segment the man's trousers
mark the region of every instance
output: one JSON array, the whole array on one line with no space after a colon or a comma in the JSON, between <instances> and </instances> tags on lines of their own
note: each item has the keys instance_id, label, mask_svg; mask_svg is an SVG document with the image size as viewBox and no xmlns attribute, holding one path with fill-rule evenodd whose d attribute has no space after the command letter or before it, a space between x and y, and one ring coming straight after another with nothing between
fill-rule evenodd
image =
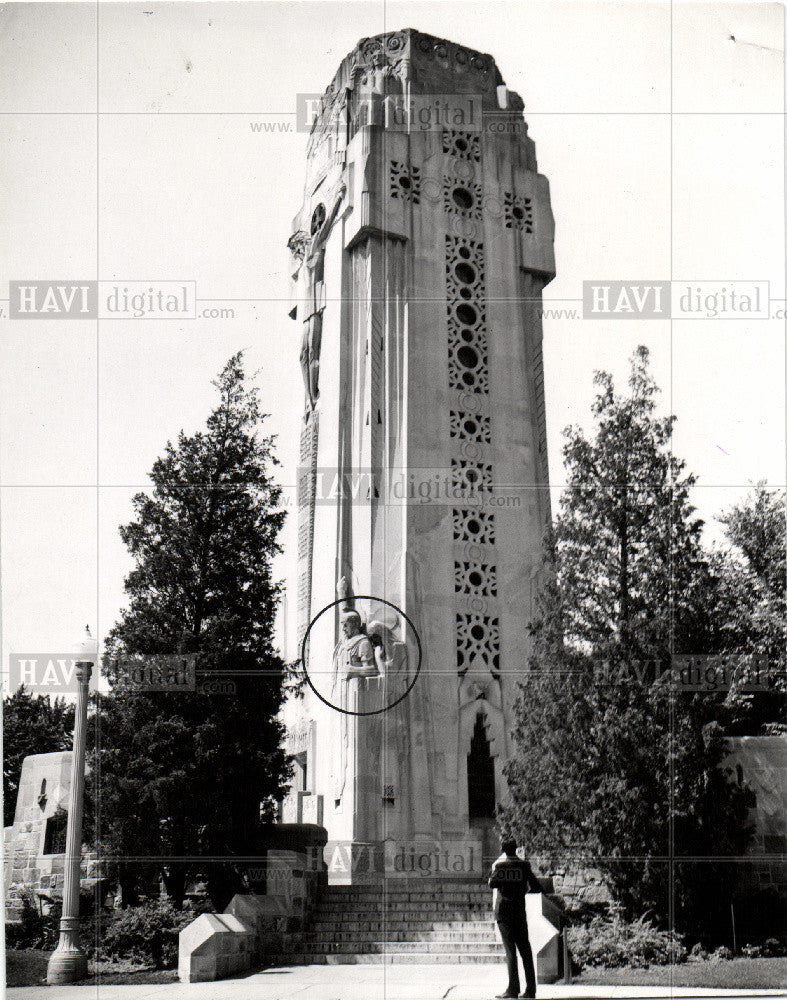
<instances>
[{"instance_id":1,"label":"man's trousers","mask_svg":"<svg viewBox=\"0 0 787 1000\"><path fill-rule=\"evenodd\" d=\"M527 993L535 995L536 985L536 978L534 964L529 939L526 919L522 918L516 921L498 920L498 927L505 951L508 974L508 983L507 992L515 996L519 994L519 980L517 958L517 949L521 955L525 976Z\"/></svg>"}]
</instances>

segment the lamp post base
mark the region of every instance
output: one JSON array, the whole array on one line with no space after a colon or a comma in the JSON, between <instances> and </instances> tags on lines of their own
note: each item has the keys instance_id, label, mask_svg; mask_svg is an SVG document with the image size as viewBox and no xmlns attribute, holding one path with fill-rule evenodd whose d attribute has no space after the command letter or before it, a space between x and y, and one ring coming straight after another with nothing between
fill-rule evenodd
<instances>
[{"instance_id":1,"label":"lamp post base","mask_svg":"<svg viewBox=\"0 0 787 1000\"><path fill-rule=\"evenodd\" d=\"M51 985L73 983L87 978L88 972L88 964L87 957L79 945L61 935L61 939L56 949L50 957L47 972L47 982Z\"/></svg>"}]
</instances>

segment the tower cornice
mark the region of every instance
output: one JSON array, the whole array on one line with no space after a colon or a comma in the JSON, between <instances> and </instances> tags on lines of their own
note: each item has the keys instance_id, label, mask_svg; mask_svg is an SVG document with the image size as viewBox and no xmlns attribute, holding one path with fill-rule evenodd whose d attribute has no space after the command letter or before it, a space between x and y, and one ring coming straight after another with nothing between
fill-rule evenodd
<instances>
[{"instance_id":1,"label":"tower cornice","mask_svg":"<svg viewBox=\"0 0 787 1000\"><path fill-rule=\"evenodd\" d=\"M460 44L409 28L405 28L361 39L345 58L325 91L312 124L312 134L323 132L335 118L338 108L344 105L348 92L363 90L380 93L390 93L391 87L385 83L385 78L396 78L400 90L406 90L412 95L472 95L480 99L483 110L499 112L501 107L514 114L523 112L524 103L518 93L506 91L503 105L497 90L505 84L493 56Z\"/></svg>"}]
</instances>

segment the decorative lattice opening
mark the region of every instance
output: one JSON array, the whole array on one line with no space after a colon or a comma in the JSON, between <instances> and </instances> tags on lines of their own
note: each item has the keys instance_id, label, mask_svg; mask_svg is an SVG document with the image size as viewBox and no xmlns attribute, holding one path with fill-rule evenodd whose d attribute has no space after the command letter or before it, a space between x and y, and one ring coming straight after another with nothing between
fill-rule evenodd
<instances>
[{"instance_id":1,"label":"decorative lattice opening","mask_svg":"<svg viewBox=\"0 0 787 1000\"><path fill-rule=\"evenodd\" d=\"M455 541L477 544L495 544L495 532L494 513L473 509L453 509L453 536Z\"/></svg>"},{"instance_id":2,"label":"decorative lattice opening","mask_svg":"<svg viewBox=\"0 0 787 1000\"><path fill-rule=\"evenodd\" d=\"M471 494L491 490L492 486L492 468L491 464L470 461L462 459L452 459L452 482L454 488Z\"/></svg>"},{"instance_id":3,"label":"decorative lattice opening","mask_svg":"<svg viewBox=\"0 0 787 1000\"><path fill-rule=\"evenodd\" d=\"M491 421L488 416L451 410L450 415L450 433L452 438L482 444L491 444Z\"/></svg>"},{"instance_id":4,"label":"decorative lattice opening","mask_svg":"<svg viewBox=\"0 0 787 1000\"><path fill-rule=\"evenodd\" d=\"M419 167L409 166L399 161L392 161L390 163L390 185L389 189L391 197L414 204L420 204L421 182L421 173Z\"/></svg>"},{"instance_id":5,"label":"decorative lattice opening","mask_svg":"<svg viewBox=\"0 0 787 1000\"><path fill-rule=\"evenodd\" d=\"M452 389L485 394L489 393L489 374L486 337L475 333L471 329L458 327L449 321L449 382Z\"/></svg>"},{"instance_id":6,"label":"decorative lattice opening","mask_svg":"<svg viewBox=\"0 0 787 1000\"><path fill-rule=\"evenodd\" d=\"M533 211L532 200L528 197L522 197L506 192L504 196L504 215L506 229L516 229L529 233L533 233Z\"/></svg>"},{"instance_id":7,"label":"decorative lattice opening","mask_svg":"<svg viewBox=\"0 0 787 1000\"><path fill-rule=\"evenodd\" d=\"M458 390L485 393L489 391L488 354L484 278L485 265L483 243L458 237L446 236L446 268L449 352L449 382L451 387Z\"/></svg>"},{"instance_id":8,"label":"decorative lattice opening","mask_svg":"<svg viewBox=\"0 0 787 1000\"><path fill-rule=\"evenodd\" d=\"M469 561L455 561L455 593L471 596L492 597L497 597L497 587L496 568L492 565Z\"/></svg>"},{"instance_id":9,"label":"decorative lattice opening","mask_svg":"<svg viewBox=\"0 0 787 1000\"><path fill-rule=\"evenodd\" d=\"M460 674L464 674L475 660L479 660L488 667L493 674L498 674L500 669L500 642L499 621L497 617L459 612L456 616L456 637L457 669Z\"/></svg>"},{"instance_id":10,"label":"decorative lattice opening","mask_svg":"<svg viewBox=\"0 0 787 1000\"><path fill-rule=\"evenodd\" d=\"M463 301L484 300L485 266L483 243L459 237L446 236L446 274L448 298Z\"/></svg>"},{"instance_id":11,"label":"decorative lattice opening","mask_svg":"<svg viewBox=\"0 0 787 1000\"><path fill-rule=\"evenodd\" d=\"M455 130L445 130L442 135L443 151L447 155L472 162L480 162L481 154L480 136L470 132Z\"/></svg>"},{"instance_id":12,"label":"decorative lattice opening","mask_svg":"<svg viewBox=\"0 0 787 1000\"><path fill-rule=\"evenodd\" d=\"M445 211L464 218L480 220L482 209L482 191L481 184L444 175L444 195L443 202Z\"/></svg>"}]
</instances>

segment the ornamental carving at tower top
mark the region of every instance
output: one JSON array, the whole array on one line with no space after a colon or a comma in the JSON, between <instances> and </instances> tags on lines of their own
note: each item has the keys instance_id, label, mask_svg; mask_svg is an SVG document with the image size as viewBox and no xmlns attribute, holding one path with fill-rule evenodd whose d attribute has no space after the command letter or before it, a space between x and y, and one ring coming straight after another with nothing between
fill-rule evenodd
<instances>
[{"instance_id":1,"label":"ornamental carving at tower top","mask_svg":"<svg viewBox=\"0 0 787 1000\"><path fill-rule=\"evenodd\" d=\"M441 94L471 94L480 98L485 110L499 112L501 108L496 90L505 83L492 56L410 28L362 39L343 61L320 101L312 126L310 147L319 141L319 136L327 130L334 130L343 116L348 104L349 94L361 90L383 96L407 91L410 95ZM524 103L517 93L506 92L505 107L507 111L521 115Z\"/></svg>"}]
</instances>

